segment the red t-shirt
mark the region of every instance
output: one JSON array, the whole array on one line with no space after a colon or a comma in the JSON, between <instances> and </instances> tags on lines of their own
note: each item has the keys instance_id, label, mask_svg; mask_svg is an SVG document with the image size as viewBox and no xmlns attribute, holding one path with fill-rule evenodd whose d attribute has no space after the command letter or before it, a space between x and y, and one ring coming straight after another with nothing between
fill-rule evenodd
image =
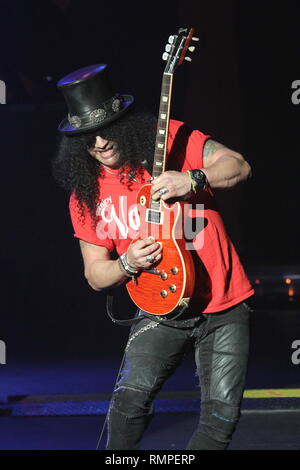
<instances>
[{"instance_id":1,"label":"red t-shirt","mask_svg":"<svg viewBox=\"0 0 300 470\"><path fill-rule=\"evenodd\" d=\"M195 260L196 270L196 288L189 307L196 314L217 312L227 309L253 295L254 291L245 273L233 244L227 234L221 217L219 213L211 189L200 191L190 200L189 212L190 228L193 232L190 241L198 255ZM130 188L127 187L127 177L122 184L117 176L118 170L109 169L109 174L106 170L104 178L99 178L100 200L97 211L98 221L95 229L92 220L86 209L84 223L80 220L76 197L72 194L70 200L70 213L76 237L93 244L106 247L110 252L115 249L119 255L127 251L130 241L134 238L139 227L139 220L136 202L136 194L138 189L150 179L149 173L145 170L142 176L136 175L137 182L131 182ZM191 130L181 122L171 120L169 128L168 151L168 169L183 171L203 167L203 148L205 142L209 137L197 130ZM193 218L194 225L190 224Z\"/></svg>"}]
</instances>

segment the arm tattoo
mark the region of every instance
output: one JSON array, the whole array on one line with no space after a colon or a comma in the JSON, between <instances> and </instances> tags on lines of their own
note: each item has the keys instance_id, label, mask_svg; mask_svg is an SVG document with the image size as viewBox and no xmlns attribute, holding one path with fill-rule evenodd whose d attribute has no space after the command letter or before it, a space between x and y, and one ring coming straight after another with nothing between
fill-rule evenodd
<instances>
[{"instance_id":1,"label":"arm tattoo","mask_svg":"<svg viewBox=\"0 0 300 470\"><path fill-rule=\"evenodd\" d=\"M81 248L87 247L91 246L89 247L93 247L98 246L87 242L80 239L79 242Z\"/></svg>"},{"instance_id":2,"label":"arm tattoo","mask_svg":"<svg viewBox=\"0 0 300 470\"><path fill-rule=\"evenodd\" d=\"M208 139L205 144L203 150L203 157L207 157L212 154L216 152L218 150L222 148L225 148L225 146L211 139Z\"/></svg>"}]
</instances>

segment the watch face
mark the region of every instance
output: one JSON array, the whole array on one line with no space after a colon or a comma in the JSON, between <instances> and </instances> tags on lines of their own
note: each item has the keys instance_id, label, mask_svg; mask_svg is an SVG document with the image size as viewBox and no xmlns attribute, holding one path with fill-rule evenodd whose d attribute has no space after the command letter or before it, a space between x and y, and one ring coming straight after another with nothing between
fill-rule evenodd
<instances>
[{"instance_id":1,"label":"watch face","mask_svg":"<svg viewBox=\"0 0 300 470\"><path fill-rule=\"evenodd\" d=\"M201 189L205 189L205 188L207 185L207 180L205 175L201 170L195 169L197 170L192 170L192 174L194 179L196 180L198 188Z\"/></svg>"},{"instance_id":2,"label":"watch face","mask_svg":"<svg viewBox=\"0 0 300 470\"><path fill-rule=\"evenodd\" d=\"M203 175L201 171L199 170L195 170L194 176L198 179L202 179L201 180L203 179Z\"/></svg>"}]
</instances>

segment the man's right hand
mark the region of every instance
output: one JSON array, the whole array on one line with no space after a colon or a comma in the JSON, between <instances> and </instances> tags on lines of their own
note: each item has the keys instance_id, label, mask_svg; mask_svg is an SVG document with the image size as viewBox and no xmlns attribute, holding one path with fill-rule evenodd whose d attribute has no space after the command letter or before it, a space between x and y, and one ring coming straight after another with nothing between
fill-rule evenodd
<instances>
[{"instance_id":1,"label":"man's right hand","mask_svg":"<svg viewBox=\"0 0 300 470\"><path fill-rule=\"evenodd\" d=\"M138 240L130 245L127 252L127 260L129 264L137 269L148 269L154 263L161 260L162 254L162 245L159 241L158 243L153 237L149 237L142 240ZM149 257L148 259L145 257Z\"/></svg>"}]
</instances>

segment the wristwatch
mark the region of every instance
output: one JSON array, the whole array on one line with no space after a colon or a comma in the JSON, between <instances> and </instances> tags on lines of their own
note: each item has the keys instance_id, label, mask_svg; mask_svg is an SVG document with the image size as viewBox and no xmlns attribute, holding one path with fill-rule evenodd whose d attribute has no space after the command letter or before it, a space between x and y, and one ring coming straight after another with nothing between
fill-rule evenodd
<instances>
[{"instance_id":1,"label":"wristwatch","mask_svg":"<svg viewBox=\"0 0 300 470\"><path fill-rule=\"evenodd\" d=\"M189 170L192 181L193 179L194 184L192 184L193 188L192 186L193 191L195 191L201 189L203 189L202 190L207 188L209 184L206 176L204 172L200 169L192 169L194 170Z\"/></svg>"}]
</instances>

